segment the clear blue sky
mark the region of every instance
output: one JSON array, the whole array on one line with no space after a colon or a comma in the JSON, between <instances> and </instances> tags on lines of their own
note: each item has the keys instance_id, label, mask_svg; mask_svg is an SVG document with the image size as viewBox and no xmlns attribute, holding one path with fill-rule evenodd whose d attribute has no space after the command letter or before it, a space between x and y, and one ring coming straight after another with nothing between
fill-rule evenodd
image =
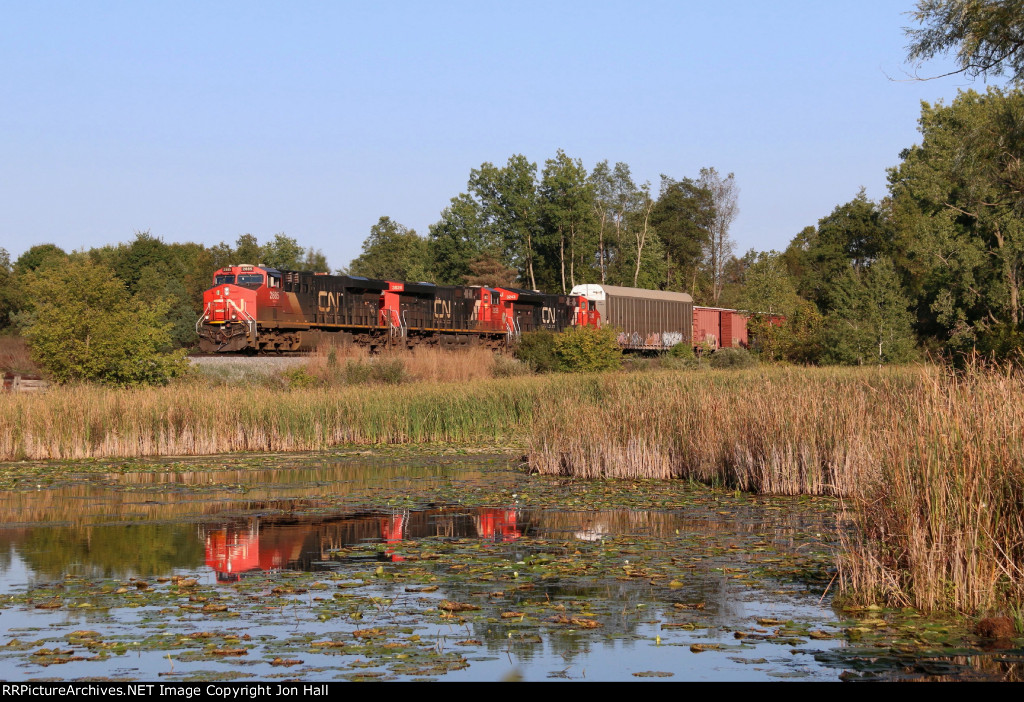
<instances>
[{"instance_id":1,"label":"clear blue sky","mask_svg":"<svg viewBox=\"0 0 1024 702\"><path fill-rule=\"evenodd\" d=\"M736 174L741 212L732 229L738 250L783 248L795 233L853 197L862 185L874 200L885 195L886 168L897 163L900 150L916 142L920 101L950 100L966 80L902 81L910 0L660 2L570 1L462 2L64 2L0 0L0 245L15 258L33 244L52 242L68 250L132 240L135 230L147 230L166 241L231 242L248 231L264 242L280 231L323 250L334 268L348 263L381 214L425 234L451 197L464 190L470 169L520 152L540 165L560 147L590 168L600 160L628 162L638 182L696 175L703 165ZM922 73L940 74L948 65L927 65Z\"/></svg>"}]
</instances>

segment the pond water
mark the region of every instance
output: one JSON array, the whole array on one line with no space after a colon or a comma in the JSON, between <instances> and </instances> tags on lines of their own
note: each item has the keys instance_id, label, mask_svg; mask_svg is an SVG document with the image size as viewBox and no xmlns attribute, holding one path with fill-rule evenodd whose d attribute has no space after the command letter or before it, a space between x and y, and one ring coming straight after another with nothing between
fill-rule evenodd
<instances>
[{"instance_id":1,"label":"pond water","mask_svg":"<svg viewBox=\"0 0 1024 702\"><path fill-rule=\"evenodd\" d=\"M0 494L0 626L0 676L4 679L237 680L432 679L455 680L707 680L836 679L859 676L1004 678L1017 664L1011 652L933 650L950 625L933 624L931 648L899 651L857 641L904 627L884 612L864 612L858 622L832 611L830 586L837 517L835 503L823 499L757 498L676 482L577 482L532 476L502 457L285 456L23 467L5 471Z\"/></svg>"}]
</instances>

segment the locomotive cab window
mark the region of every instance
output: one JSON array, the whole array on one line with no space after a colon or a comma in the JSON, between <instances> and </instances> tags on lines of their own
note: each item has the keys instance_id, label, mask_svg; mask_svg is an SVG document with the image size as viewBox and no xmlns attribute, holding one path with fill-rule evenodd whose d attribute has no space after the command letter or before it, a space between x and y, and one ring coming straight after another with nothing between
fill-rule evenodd
<instances>
[{"instance_id":1,"label":"locomotive cab window","mask_svg":"<svg viewBox=\"0 0 1024 702\"><path fill-rule=\"evenodd\" d=\"M233 284L235 283L235 275L217 275L215 278L215 286Z\"/></svg>"},{"instance_id":2,"label":"locomotive cab window","mask_svg":"<svg viewBox=\"0 0 1024 702\"><path fill-rule=\"evenodd\" d=\"M237 284L244 287L251 288L257 288L263 285L264 281L264 276L261 274L241 274L237 276Z\"/></svg>"},{"instance_id":3,"label":"locomotive cab window","mask_svg":"<svg viewBox=\"0 0 1024 702\"><path fill-rule=\"evenodd\" d=\"M280 277L272 275L268 275L268 284L270 288L279 288L281 283L280 281Z\"/></svg>"}]
</instances>

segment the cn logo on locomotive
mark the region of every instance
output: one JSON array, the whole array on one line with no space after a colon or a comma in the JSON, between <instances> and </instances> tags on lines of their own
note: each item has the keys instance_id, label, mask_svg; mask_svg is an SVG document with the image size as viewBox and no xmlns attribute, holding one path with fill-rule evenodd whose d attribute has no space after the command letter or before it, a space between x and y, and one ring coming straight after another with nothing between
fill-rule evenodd
<instances>
[{"instance_id":1,"label":"cn logo on locomotive","mask_svg":"<svg viewBox=\"0 0 1024 702\"><path fill-rule=\"evenodd\" d=\"M335 293L324 291L318 292L318 311L324 313L340 309L343 293L339 292Z\"/></svg>"},{"instance_id":2,"label":"cn logo on locomotive","mask_svg":"<svg viewBox=\"0 0 1024 702\"><path fill-rule=\"evenodd\" d=\"M434 319L451 319L451 301L442 299L434 299Z\"/></svg>"}]
</instances>

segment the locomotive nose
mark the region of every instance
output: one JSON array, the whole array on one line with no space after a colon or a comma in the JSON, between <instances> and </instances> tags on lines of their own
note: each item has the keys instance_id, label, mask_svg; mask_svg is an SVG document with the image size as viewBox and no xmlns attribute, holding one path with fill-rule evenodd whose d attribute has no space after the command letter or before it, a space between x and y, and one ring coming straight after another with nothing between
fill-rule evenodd
<instances>
[{"instance_id":1,"label":"locomotive nose","mask_svg":"<svg viewBox=\"0 0 1024 702\"><path fill-rule=\"evenodd\" d=\"M228 315L227 302L219 289L212 300L211 315L211 321L220 322L228 321Z\"/></svg>"}]
</instances>

